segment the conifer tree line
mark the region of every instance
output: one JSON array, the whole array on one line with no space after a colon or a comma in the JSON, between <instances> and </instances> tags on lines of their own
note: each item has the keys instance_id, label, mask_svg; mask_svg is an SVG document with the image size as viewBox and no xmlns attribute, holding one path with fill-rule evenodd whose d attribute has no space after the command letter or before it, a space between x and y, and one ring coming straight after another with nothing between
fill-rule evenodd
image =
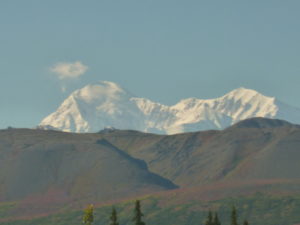
<instances>
[{"instance_id":1,"label":"conifer tree line","mask_svg":"<svg viewBox=\"0 0 300 225\"><path fill-rule=\"evenodd\" d=\"M214 213L210 210L209 210L206 221L205 221L204 225L221 225L221 221L219 220L218 213L216 212ZM232 208L230 220L230 225L241 225L238 223L238 219L237 212L235 206L232 207ZM243 225L249 225L248 221L246 220L244 220Z\"/></svg>"},{"instance_id":2,"label":"conifer tree line","mask_svg":"<svg viewBox=\"0 0 300 225\"><path fill-rule=\"evenodd\" d=\"M134 213L134 217L132 218L133 224L134 225L145 225L145 222L142 221L143 214L141 211L141 205L139 200L136 200L135 204ZM83 224L88 225L92 225L94 220L94 209L93 205L89 205L84 211L83 220ZM117 216L117 212L115 208L113 206L112 209L110 218L110 222L109 225L119 225L118 219Z\"/></svg>"},{"instance_id":3,"label":"conifer tree line","mask_svg":"<svg viewBox=\"0 0 300 225\"><path fill-rule=\"evenodd\" d=\"M145 225L145 222L141 220L144 215L141 210L141 205L139 200L136 200L135 205L134 211L134 215L132 219L133 225ZM83 220L84 225L92 225L94 220L94 209L93 205L89 205L84 211ZM204 223L204 225L222 225L221 221L219 219L217 211L213 213L210 209L207 216L207 217ZM230 225L249 225L247 220L244 220L243 224L239 224L238 222L238 218L237 213L235 206L232 207L232 208L230 220ZM112 207L112 209L110 217L110 221L109 225L119 225L116 208Z\"/></svg>"}]
</instances>

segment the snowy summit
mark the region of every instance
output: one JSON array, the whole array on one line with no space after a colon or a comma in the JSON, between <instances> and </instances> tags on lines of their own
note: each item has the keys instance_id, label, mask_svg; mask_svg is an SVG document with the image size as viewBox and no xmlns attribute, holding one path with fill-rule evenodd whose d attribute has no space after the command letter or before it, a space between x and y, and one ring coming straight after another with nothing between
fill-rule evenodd
<instances>
[{"instance_id":1,"label":"snowy summit","mask_svg":"<svg viewBox=\"0 0 300 225\"><path fill-rule=\"evenodd\" d=\"M56 111L48 116L40 123L39 128L47 128L52 127L63 131L74 132L96 132L107 127L114 127L118 129L132 129L147 132L172 134L177 133L213 129L222 129L242 120L253 117L262 117L282 119L295 123L300 123L300 109L285 104L272 97L265 96L254 90L243 88L238 88L219 98L206 100L194 98L185 99L172 106L163 105L144 98L138 98L115 83L106 81L102 81L95 84L85 86L81 89L74 91L61 105Z\"/></svg>"}]
</instances>

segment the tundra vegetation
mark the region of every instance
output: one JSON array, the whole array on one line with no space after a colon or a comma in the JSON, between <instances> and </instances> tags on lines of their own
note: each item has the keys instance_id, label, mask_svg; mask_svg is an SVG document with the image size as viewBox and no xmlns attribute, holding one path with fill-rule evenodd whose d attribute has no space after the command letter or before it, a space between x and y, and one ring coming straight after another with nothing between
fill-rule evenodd
<instances>
[{"instance_id":1,"label":"tundra vegetation","mask_svg":"<svg viewBox=\"0 0 300 225\"><path fill-rule=\"evenodd\" d=\"M141 205L140 200L136 200L135 203L134 211L134 215L132 219L133 225L146 225L146 223L141 219L144 215L141 210ZM219 219L217 211L213 213L210 209L208 213L206 220L202 224L200 220L198 224L209 225L222 225L222 223ZM84 211L83 218L83 223L86 225L93 225L94 218L93 209L93 205L89 205ZM232 209L230 217L230 225L239 225L237 211L235 206L233 206ZM109 225L119 225L117 213L116 209L113 205L111 213ZM245 219L243 223L243 225L249 225L248 221Z\"/></svg>"}]
</instances>

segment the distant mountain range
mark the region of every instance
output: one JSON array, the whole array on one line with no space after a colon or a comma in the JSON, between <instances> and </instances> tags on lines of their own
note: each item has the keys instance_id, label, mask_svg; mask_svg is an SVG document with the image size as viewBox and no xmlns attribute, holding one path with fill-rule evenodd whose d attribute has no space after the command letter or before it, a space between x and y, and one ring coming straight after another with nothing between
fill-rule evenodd
<instances>
[{"instance_id":1,"label":"distant mountain range","mask_svg":"<svg viewBox=\"0 0 300 225\"><path fill-rule=\"evenodd\" d=\"M56 111L42 120L39 126L40 129L56 129L71 132L96 132L107 127L113 127L119 129L129 129L152 133L169 134L214 129L223 129L245 119L255 117L259 117L283 119L295 123L300 123L300 109L288 105L280 101L273 97L267 97L253 90L244 88L239 88L230 92L219 98L205 100L193 98L185 99L172 106L163 105L144 98L139 98L135 96L115 83L103 81L85 87L75 91L66 99Z\"/></svg>"}]
</instances>

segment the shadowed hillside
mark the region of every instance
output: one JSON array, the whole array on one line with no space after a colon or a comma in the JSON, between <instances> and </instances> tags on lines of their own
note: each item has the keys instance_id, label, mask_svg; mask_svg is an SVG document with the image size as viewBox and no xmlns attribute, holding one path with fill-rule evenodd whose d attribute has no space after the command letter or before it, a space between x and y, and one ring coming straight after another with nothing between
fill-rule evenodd
<instances>
[{"instance_id":1,"label":"shadowed hillside","mask_svg":"<svg viewBox=\"0 0 300 225\"><path fill-rule=\"evenodd\" d=\"M8 201L18 200L33 196L37 196L46 194L59 196L59 201L63 199L68 200L80 199L107 200L145 193L176 188L173 183L156 174L149 172L147 165L143 160L137 159L127 154L99 136L99 138L94 135L82 135L63 133L59 132L21 129L13 129L0 131L0 144L1 154L0 163L1 167L0 174L0 179L1 201Z\"/></svg>"},{"instance_id":2,"label":"shadowed hillside","mask_svg":"<svg viewBox=\"0 0 300 225\"><path fill-rule=\"evenodd\" d=\"M219 192L212 194L221 198L240 193L254 193L260 184L272 184L271 189L281 188L281 192L292 193L299 187L300 172L300 127L284 121L258 118L243 121L223 131L209 131L179 134L175 135L159 135L143 133L135 131L112 130L86 134L65 133L57 131L52 131L21 129L0 130L0 197L2 202L20 202L14 209L17 214L28 215L34 213L54 212L64 207L79 208L86 203L91 202L115 201L149 193L157 192L179 188L188 188L187 197L192 190L204 190L204 195L215 188ZM269 187L260 189L264 192Z\"/></svg>"},{"instance_id":3,"label":"shadowed hillside","mask_svg":"<svg viewBox=\"0 0 300 225\"><path fill-rule=\"evenodd\" d=\"M115 145L121 147L131 155L146 161L151 171L158 173L162 176L169 179L181 187L195 185L200 185L217 181L248 179L273 179L300 178L300 164L298 163L300 158L300 127L284 121L261 118L256 118L243 121L229 128L222 131L208 131L165 136L154 135L125 131L116 131L108 134L104 134L105 138Z\"/></svg>"}]
</instances>

